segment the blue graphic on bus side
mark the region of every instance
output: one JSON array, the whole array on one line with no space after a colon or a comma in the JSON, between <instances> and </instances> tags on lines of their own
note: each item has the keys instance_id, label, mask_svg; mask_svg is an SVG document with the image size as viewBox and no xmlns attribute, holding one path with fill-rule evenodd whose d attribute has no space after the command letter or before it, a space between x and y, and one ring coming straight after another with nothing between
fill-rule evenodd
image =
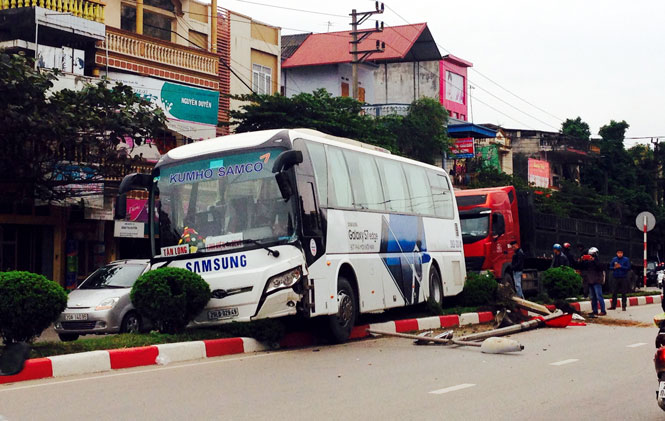
<instances>
[{"instance_id":1,"label":"blue graphic on bus side","mask_svg":"<svg viewBox=\"0 0 665 421\"><path fill-rule=\"evenodd\" d=\"M187 262L185 266L187 270L197 273L215 272L217 271L243 267L247 267L247 259L245 254L237 256L229 256L210 258L191 262Z\"/></svg>"},{"instance_id":2,"label":"blue graphic on bus side","mask_svg":"<svg viewBox=\"0 0 665 421\"><path fill-rule=\"evenodd\" d=\"M417 302L423 277L423 264L429 263L431 258L427 252L427 244L422 217L409 215L391 215L382 217L382 231L380 251L384 263L389 271L394 282L401 292L406 303L411 304Z\"/></svg>"}]
</instances>

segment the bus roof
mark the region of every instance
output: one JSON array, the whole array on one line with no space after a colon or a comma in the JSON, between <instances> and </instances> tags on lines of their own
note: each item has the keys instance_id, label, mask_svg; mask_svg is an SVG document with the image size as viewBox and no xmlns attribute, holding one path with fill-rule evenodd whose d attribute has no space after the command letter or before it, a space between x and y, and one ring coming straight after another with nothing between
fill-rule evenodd
<instances>
[{"instance_id":1,"label":"bus roof","mask_svg":"<svg viewBox=\"0 0 665 421\"><path fill-rule=\"evenodd\" d=\"M410 163L429 168L443 171L442 168L399 156L391 155L389 151L381 147L357 141L352 139L329 135L312 129L273 129L235 134L199 141L172 149L163 156L157 166L168 161L169 163L198 156L229 151L236 149L255 147L279 135L292 140L300 138L362 152Z\"/></svg>"}]
</instances>

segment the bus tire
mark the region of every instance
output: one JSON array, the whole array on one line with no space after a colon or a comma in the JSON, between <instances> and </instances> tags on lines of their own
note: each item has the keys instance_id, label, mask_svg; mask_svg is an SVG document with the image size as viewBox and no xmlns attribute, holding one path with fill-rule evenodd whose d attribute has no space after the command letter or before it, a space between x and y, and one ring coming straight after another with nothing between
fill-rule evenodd
<instances>
[{"instance_id":1,"label":"bus tire","mask_svg":"<svg viewBox=\"0 0 665 421\"><path fill-rule=\"evenodd\" d=\"M437 303L443 307L443 300L444 296L442 284L441 277L437 268L433 264L430 269L429 280L429 294L432 299Z\"/></svg>"},{"instance_id":2,"label":"bus tire","mask_svg":"<svg viewBox=\"0 0 665 421\"><path fill-rule=\"evenodd\" d=\"M357 306L357 301L354 290L348 280L344 277L340 276L337 284L338 314L328 316L328 328L331 340L335 343L343 343L349 338L356 321L358 311Z\"/></svg>"}]
</instances>

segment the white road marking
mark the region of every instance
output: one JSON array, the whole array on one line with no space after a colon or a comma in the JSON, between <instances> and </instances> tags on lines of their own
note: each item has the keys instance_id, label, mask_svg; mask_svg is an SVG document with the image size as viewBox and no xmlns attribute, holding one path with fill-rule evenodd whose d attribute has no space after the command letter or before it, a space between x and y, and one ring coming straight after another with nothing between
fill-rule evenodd
<instances>
[{"instance_id":1,"label":"white road marking","mask_svg":"<svg viewBox=\"0 0 665 421\"><path fill-rule=\"evenodd\" d=\"M461 385L452 386L447 388L431 391L428 393L433 394L442 394L450 392L464 389L476 386L476 384L459 384Z\"/></svg>"},{"instance_id":2,"label":"white road marking","mask_svg":"<svg viewBox=\"0 0 665 421\"><path fill-rule=\"evenodd\" d=\"M550 363L550 365L557 366L565 365L566 364L573 363L579 361L578 359L567 359L569 360L564 360L552 363Z\"/></svg>"},{"instance_id":3,"label":"white road marking","mask_svg":"<svg viewBox=\"0 0 665 421\"><path fill-rule=\"evenodd\" d=\"M627 347L632 348L640 347L641 346L646 345L646 343L634 343L636 344L627 345Z\"/></svg>"},{"instance_id":4,"label":"white road marking","mask_svg":"<svg viewBox=\"0 0 665 421\"><path fill-rule=\"evenodd\" d=\"M5 387L0 384L0 393L5 392L47 386L78 382L112 377L146 373L147 372L158 372L164 370L168 370L177 369L199 365L221 363L246 359L252 359L274 355L278 355L280 353L266 353L251 356L247 356L224 359L220 359L212 361L201 361L192 363L168 366L151 365L152 369L146 369L133 371L112 373L117 370L111 370L111 372L105 372L111 374L104 374L92 377L57 381L39 384L15 387ZM34 379L37 380L44 380L53 379L53 377L42 379ZM219 357L211 357L215 359ZM1 417L0 421L3 421Z\"/></svg>"}]
</instances>

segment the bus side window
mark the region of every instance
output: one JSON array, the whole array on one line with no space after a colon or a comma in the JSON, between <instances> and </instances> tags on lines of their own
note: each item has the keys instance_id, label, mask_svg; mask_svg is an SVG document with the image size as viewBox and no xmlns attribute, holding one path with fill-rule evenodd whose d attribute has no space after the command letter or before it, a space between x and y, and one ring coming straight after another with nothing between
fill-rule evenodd
<instances>
[{"instance_id":1,"label":"bus side window","mask_svg":"<svg viewBox=\"0 0 665 421\"><path fill-rule=\"evenodd\" d=\"M298 189L300 194L302 212L303 230L304 236L317 236L321 235L321 227L315 201L314 185L312 182L304 181L299 183Z\"/></svg>"},{"instance_id":2,"label":"bus side window","mask_svg":"<svg viewBox=\"0 0 665 421\"><path fill-rule=\"evenodd\" d=\"M312 165L314 169L318 198L320 206L325 207L328 205L328 174L326 154L324 145L312 142L306 142L307 149L310 155Z\"/></svg>"},{"instance_id":3,"label":"bus side window","mask_svg":"<svg viewBox=\"0 0 665 421\"><path fill-rule=\"evenodd\" d=\"M452 203L452 193L448 181L444 175L431 171L427 171L434 203L435 214L440 217L449 218L453 218L454 214L454 211Z\"/></svg>"}]
</instances>

